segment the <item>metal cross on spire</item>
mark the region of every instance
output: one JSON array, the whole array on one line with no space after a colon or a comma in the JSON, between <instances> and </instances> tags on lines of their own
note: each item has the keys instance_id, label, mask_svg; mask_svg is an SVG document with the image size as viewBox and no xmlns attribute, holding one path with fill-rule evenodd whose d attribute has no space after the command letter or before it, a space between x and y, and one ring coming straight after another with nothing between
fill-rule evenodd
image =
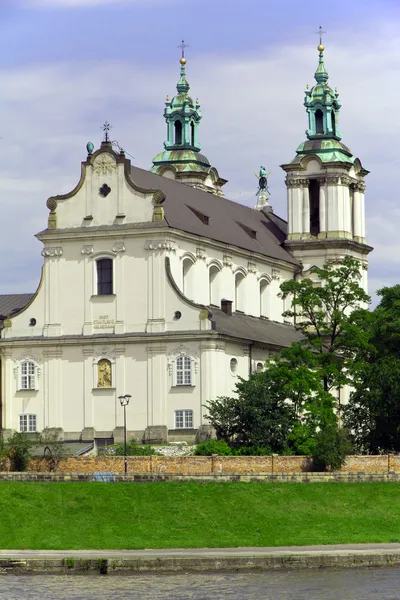
<instances>
[{"instance_id":1,"label":"metal cross on spire","mask_svg":"<svg viewBox=\"0 0 400 600\"><path fill-rule=\"evenodd\" d=\"M189 47L187 46L189 45L185 44L184 40L182 40L180 45L179 45L176 47L181 48L182 54L181 58L185 58L185 48Z\"/></svg>"},{"instance_id":2,"label":"metal cross on spire","mask_svg":"<svg viewBox=\"0 0 400 600\"><path fill-rule=\"evenodd\" d=\"M101 128L104 132L104 142L109 142L109 134L110 130L112 127L113 126L109 124L108 121L106 121Z\"/></svg>"},{"instance_id":3,"label":"metal cross on spire","mask_svg":"<svg viewBox=\"0 0 400 600\"><path fill-rule=\"evenodd\" d=\"M320 41L320 45L322 45L322 41L323 35L327 33L325 30L324 32L322 26L320 26L318 31L314 33L317 33L315 34L319 35Z\"/></svg>"}]
</instances>

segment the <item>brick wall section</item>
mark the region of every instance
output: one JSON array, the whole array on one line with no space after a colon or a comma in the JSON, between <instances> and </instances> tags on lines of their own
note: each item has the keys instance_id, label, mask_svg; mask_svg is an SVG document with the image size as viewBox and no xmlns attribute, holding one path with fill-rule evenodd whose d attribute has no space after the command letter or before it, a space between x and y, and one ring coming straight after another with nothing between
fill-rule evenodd
<instances>
[{"instance_id":1,"label":"brick wall section","mask_svg":"<svg viewBox=\"0 0 400 600\"><path fill-rule=\"evenodd\" d=\"M177 473L200 474L208 474L212 472L212 458L207 456L179 457L152 456L152 468L154 473ZM136 463L133 468L137 468Z\"/></svg>"},{"instance_id":2,"label":"brick wall section","mask_svg":"<svg viewBox=\"0 0 400 600\"><path fill-rule=\"evenodd\" d=\"M367 473L376 472L374 473L386 472L389 470L390 464L390 458L393 458L389 455L383 455L381 456L349 456L346 461L345 465L343 466L342 471L349 472L363 472Z\"/></svg>"},{"instance_id":3,"label":"brick wall section","mask_svg":"<svg viewBox=\"0 0 400 600\"><path fill-rule=\"evenodd\" d=\"M127 457L128 473L161 474L186 474L190 475L233 474L265 474L265 475L306 473L312 471L312 459L308 457L290 456L240 456L214 456L174 457L153 456L149 457ZM70 457L60 463L57 472L64 473L124 472L124 457L99 457ZM390 455L380 456L349 456L340 473L386 473L390 472L400 473L400 456ZM32 459L28 470L33 473L42 473L47 472L47 462L43 459ZM8 471L7 467L3 467L3 471Z\"/></svg>"},{"instance_id":4,"label":"brick wall section","mask_svg":"<svg viewBox=\"0 0 400 600\"><path fill-rule=\"evenodd\" d=\"M273 456L273 473L295 473L312 471L312 459L308 457L300 456Z\"/></svg>"}]
</instances>

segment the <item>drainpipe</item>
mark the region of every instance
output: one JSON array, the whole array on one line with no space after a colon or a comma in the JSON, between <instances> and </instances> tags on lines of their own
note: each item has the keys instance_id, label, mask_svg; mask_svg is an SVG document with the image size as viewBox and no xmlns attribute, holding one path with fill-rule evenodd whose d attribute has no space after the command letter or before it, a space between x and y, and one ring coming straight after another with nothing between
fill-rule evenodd
<instances>
[{"instance_id":1,"label":"drainpipe","mask_svg":"<svg viewBox=\"0 0 400 600\"><path fill-rule=\"evenodd\" d=\"M254 342L251 342L249 345L249 378L252 374L252 348L254 344Z\"/></svg>"},{"instance_id":2,"label":"drainpipe","mask_svg":"<svg viewBox=\"0 0 400 600\"><path fill-rule=\"evenodd\" d=\"M296 282L298 276L302 273L302 266L298 271L294 272L293 277L293 278ZM296 307L294 307L294 319L293 323L295 327L296 324ZM294 297L295 299L295 296Z\"/></svg>"}]
</instances>

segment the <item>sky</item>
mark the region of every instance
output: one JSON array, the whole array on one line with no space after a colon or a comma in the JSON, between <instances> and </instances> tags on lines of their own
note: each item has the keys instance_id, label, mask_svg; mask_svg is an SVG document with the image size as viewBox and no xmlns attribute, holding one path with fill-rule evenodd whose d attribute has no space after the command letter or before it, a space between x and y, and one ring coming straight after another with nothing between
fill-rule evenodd
<instances>
[{"instance_id":1,"label":"sky","mask_svg":"<svg viewBox=\"0 0 400 600\"><path fill-rule=\"evenodd\" d=\"M321 24L325 31L325 63L331 87L338 87L341 101L340 126L343 141L370 172L366 180L367 242L375 248L370 256L369 291L376 303L376 289L400 282L400 212L398 188L400 157L400 121L398 117L400 92L400 3L396 0L336 0L334 4L315 0L137 0L0 0L0 172L1 232L0 294L34 292L40 279L41 245L33 235L47 226L46 198L73 190L80 177L80 162L86 158L86 144L90 139L98 148L102 138L101 126L107 119L113 126L111 137L133 156L132 163L142 168L151 168L152 158L162 150L166 132L163 111L166 94L173 95L179 75L180 40L186 40L187 74L192 96L200 99L203 116L199 133L203 153L229 183L223 188L228 198L254 207L257 182L254 174L262 163L270 172L271 203L276 213L286 218L286 189L281 164L292 161L297 146L304 141L307 121L303 105L305 84L311 85L318 60L316 32Z\"/></svg>"}]
</instances>

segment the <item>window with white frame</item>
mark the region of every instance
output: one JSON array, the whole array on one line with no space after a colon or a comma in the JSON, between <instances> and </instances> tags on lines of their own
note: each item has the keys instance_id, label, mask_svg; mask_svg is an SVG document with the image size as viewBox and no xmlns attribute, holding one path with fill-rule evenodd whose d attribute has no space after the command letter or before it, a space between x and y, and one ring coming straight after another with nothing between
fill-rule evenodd
<instances>
[{"instance_id":1,"label":"window with white frame","mask_svg":"<svg viewBox=\"0 0 400 600\"><path fill-rule=\"evenodd\" d=\"M193 410L175 410L175 428L178 429L193 428Z\"/></svg>"},{"instance_id":2,"label":"window with white frame","mask_svg":"<svg viewBox=\"0 0 400 600\"><path fill-rule=\"evenodd\" d=\"M20 363L19 384L19 390L33 390L37 389L36 385L37 381L37 376L35 363L32 361L24 361Z\"/></svg>"},{"instance_id":3,"label":"window with white frame","mask_svg":"<svg viewBox=\"0 0 400 600\"><path fill-rule=\"evenodd\" d=\"M37 430L37 426L36 415L34 414L22 414L19 418L20 421L19 426L19 431L22 432L36 432Z\"/></svg>"},{"instance_id":4,"label":"window with white frame","mask_svg":"<svg viewBox=\"0 0 400 600\"><path fill-rule=\"evenodd\" d=\"M113 295L113 260L109 258L101 258L96 261L97 287L97 295Z\"/></svg>"},{"instance_id":5,"label":"window with white frame","mask_svg":"<svg viewBox=\"0 0 400 600\"><path fill-rule=\"evenodd\" d=\"M175 385L180 386L191 386L193 381L192 374L192 362L189 356L184 355L177 357L175 367Z\"/></svg>"}]
</instances>

